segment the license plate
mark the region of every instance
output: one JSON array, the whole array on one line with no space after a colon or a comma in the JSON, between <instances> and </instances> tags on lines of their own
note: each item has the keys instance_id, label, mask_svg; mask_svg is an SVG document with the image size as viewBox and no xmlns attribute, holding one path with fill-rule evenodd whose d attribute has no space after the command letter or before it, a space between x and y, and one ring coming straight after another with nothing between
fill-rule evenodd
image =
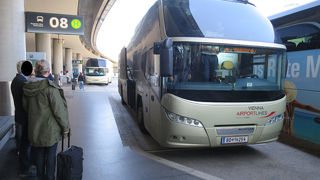
<instances>
[{"instance_id":1,"label":"license plate","mask_svg":"<svg viewBox=\"0 0 320 180\"><path fill-rule=\"evenodd\" d=\"M237 144L248 143L248 136L237 136L233 137L222 137L222 144Z\"/></svg>"}]
</instances>

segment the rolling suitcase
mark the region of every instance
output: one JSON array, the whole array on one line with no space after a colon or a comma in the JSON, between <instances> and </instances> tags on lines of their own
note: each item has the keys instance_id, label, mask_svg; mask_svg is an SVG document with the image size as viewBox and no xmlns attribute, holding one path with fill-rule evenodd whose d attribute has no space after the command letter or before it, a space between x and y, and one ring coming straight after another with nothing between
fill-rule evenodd
<instances>
[{"instance_id":1,"label":"rolling suitcase","mask_svg":"<svg viewBox=\"0 0 320 180\"><path fill-rule=\"evenodd\" d=\"M62 138L62 149L60 153L58 153L57 158L57 180L80 180L82 179L83 165L83 150L81 147L73 146L70 147L70 131L68 134L68 148L64 151L63 152L64 146L64 138Z\"/></svg>"}]
</instances>

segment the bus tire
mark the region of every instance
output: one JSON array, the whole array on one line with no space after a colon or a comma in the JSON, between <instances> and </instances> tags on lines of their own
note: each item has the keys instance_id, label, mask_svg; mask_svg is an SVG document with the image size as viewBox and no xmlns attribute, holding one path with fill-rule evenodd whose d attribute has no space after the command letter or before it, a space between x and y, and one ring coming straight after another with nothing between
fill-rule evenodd
<instances>
[{"instance_id":1,"label":"bus tire","mask_svg":"<svg viewBox=\"0 0 320 180\"><path fill-rule=\"evenodd\" d=\"M148 134L148 133L145 127L144 122L143 107L141 106L139 106L137 110L137 118L138 124L140 131L144 134Z\"/></svg>"},{"instance_id":2,"label":"bus tire","mask_svg":"<svg viewBox=\"0 0 320 180\"><path fill-rule=\"evenodd\" d=\"M126 103L121 95L121 101L122 105L126 105Z\"/></svg>"}]
</instances>

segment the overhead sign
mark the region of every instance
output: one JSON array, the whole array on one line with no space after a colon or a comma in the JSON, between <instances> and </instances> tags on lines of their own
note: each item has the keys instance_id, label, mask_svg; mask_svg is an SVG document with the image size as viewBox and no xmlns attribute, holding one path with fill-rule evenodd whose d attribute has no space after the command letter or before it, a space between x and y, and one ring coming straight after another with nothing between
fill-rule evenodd
<instances>
[{"instance_id":1,"label":"overhead sign","mask_svg":"<svg viewBox=\"0 0 320 180\"><path fill-rule=\"evenodd\" d=\"M83 64L83 60L72 60L72 64Z\"/></svg>"},{"instance_id":2,"label":"overhead sign","mask_svg":"<svg viewBox=\"0 0 320 180\"><path fill-rule=\"evenodd\" d=\"M82 16L78 16L59 14L40 13L38 12L25 12L26 22L25 20L26 26L26 32L43 33L64 34L68 34L83 35L84 33L84 23L83 18Z\"/></svg>"},{"instance_id":3,"label":"overhead sign","mask_svg":"<svg viewBox=\"0 0 320 180\"><path fill-rule=\"evenodd\" d=\"M26 52L26 59L31 61L33 66L35 66L35 64L37 60L46 59L46 53L44 52Z\"/></svg>"},{"instance_id":4,"label":"overhead sign","mask_svg":"<svg viewBox=\"0 0 320 180\"><path fill-rule=\"evenodd\" d=\"M46 53L44 52L26 52L26 58L29 59L38 59L36 60L46 59Z\"/></svg>"}]
</instances>

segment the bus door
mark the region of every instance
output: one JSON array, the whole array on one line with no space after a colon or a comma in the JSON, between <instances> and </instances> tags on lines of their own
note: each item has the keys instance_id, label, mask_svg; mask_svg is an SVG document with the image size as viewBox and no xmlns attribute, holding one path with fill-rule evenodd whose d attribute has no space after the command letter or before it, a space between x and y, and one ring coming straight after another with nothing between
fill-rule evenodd
<instances>
[{"instance_id":1,"label":"bus door","mask_svg":"<svg viewBox=\"0 0 320 180\"><path fill-rule=\"evenodd\" d=\"M144 124L147 130L148 129L150 132L152 129L150 119L150 110L149 106L150 92L150 87L149 83L150 71L149 63L148 52L147 52L142 55L142 69L144 73L144 77L145 81L139 81L142 83L138 85L138 91L140 91L142 98L143 108Z\"/></svg>"},{"instance_id":2,"label":"bus door","mask_svg":"<svg viewBox=\"0 0 320 180\"><path fill-rule=\"evenodd\" d=\"M126 48L123 48L121 51L120 55L119 68L120 66L119 71L118 86L118 90L123 102L128 103L127 89L128 79L127 71L129 70L127 68Z\"/></svg>"},{"instance_id":3,"label":"bus door","mask_svg":"<svg viewBox=\"0 0 320 180\"><path fill-rule=\"evenodd\" d=\"M150 124L152 127L153 133L154 131L157 137L160 129L160 118L161 120L160 109L161 104L160 101L160 85L159 66L160 58L159 60L159 55L153 55L153 52L151 52L148 57L149 57L148 61L147 66L149 66L149 75L148 79L149 87L149 102L150 120Z\"/></svg>"},{"instance_id":4,"label":"bus door","mask_svg":"<svg viewBox=\"0 0 320 180\"><path fill-rule=\"evenodd\" d=\"M143 111L144 125L146 128L147 129L151 131L152 126L151 128L150 123L151 125L150 118L149 101L150 95L150 89L148 85L148 83L142 83L141 85L142 91L141 89L142 95Z\"/></svg>"},{"instance_id":5,"label":"bus door","mask_svg":"<svg viewBox=\"0 0 320 180\"><path fill-rule=\"evenodd\" d=\"M136 88L136 83L133 77L133 71L132 67L128 66L126 67L127 71L127 78L128 76L127 85L127 97L128 105L132 108L136 107L135 106Z\"/></svg>"}]
</instances>

